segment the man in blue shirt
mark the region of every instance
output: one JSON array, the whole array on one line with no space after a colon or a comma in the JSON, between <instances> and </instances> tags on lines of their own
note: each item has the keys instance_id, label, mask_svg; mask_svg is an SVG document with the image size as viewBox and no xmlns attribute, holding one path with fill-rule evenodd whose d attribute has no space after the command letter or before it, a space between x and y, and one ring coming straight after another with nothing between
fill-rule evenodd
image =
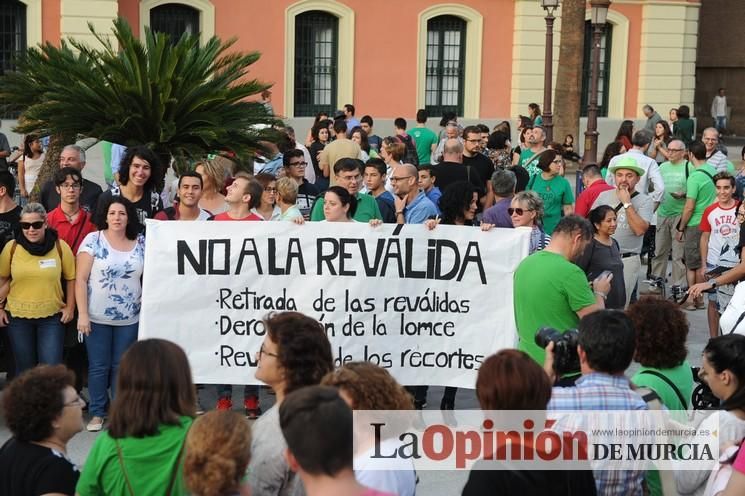
<instances>
[{"instance_id":1,"label":"man in blue shirt","mask_svg":"<svg viewBox=\"0 0 745 496\"><path fill-rule=\"evenodd\" d=\"M431 217L436 217L438 213L437 207L427 197L424 191L420 190L418 186L418 172L416 166L409 164L404 164L395 168L390 179L394 191L396 222L399 224L421 224Z\"/></svg>"},{"instance_id":2,"label":"man in blue shirt","mask_svg":"<svg viewBox=\"0 0 745 496\"><path fill-rule=\"evenodd\" d=\"M554 387L547 410L597 410L608 411L647 410L648 408L643 398L631 389L629 381L624 374L633 359L636 343L635 332L630 318L622 311L614 310L600 310L587 315L580 320L577 353L579 357L581 376L575 383L574 387ZM646 472L642 470L594 470L598 495L643 495L643 480ZM551 378L555 380L553 343L549 343L546 349L546 357L544 368Z\"/></svg>"}]
</instances>

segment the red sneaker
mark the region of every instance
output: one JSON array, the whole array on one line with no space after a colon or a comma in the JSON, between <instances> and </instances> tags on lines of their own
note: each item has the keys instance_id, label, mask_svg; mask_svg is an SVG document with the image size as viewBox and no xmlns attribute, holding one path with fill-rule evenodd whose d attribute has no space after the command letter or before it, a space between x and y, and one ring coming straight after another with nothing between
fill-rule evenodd
<instances>
[{"instance_id":1,"label":"red sneaker","mask_svg":"<svg viewBox=\"0 0 745 496\"><path fill-rule=\"evenodd\" d=\"M232 410L232 398L228 397L222 397L217 400L216 410Z\"/></svg>"},{"instance_id":2,"label":"red sneaker","mask_svg":"<svg viewBox=\"0 0 745 496\"><path fill-rule=\"evenodd\" d=\"M262 412L259 406L259 400L257 396L249 396L244 399L245 414L247 418L255 420L260 416Z\"/></svg>"}]
</instances>

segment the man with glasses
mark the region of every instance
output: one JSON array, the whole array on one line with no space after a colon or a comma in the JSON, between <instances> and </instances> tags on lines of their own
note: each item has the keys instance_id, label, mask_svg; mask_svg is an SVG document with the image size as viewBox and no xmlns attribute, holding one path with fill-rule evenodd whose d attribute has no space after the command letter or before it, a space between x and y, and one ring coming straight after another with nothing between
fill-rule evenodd
<instances>
[{"instance_id":1,"label":"man with glasses","mask_svg":"<svg viewBox=\"0 0 745 496\"><path fill-rule=\"evenodd\" d=\"M707 163L716 169L717 172L727 172L734 176L736 172L734 165L730 162L720 146L719 132L715 127L705 128L702 134L702 140L706 149L706 157Z\"/></svg>"},{"instance_id":2,"label":"man with glasses","mask_svg":"<svg viewBox=\"0 0 745 496\"><path fill-rule=\"evenodd\" d=\"M351 194L355 196L358 202L356 211L352 219L359 222L368 222L372 219L383 219L376 199L370 195L359 192L360 186L362 179L362 170L364 165L362 161L354 158L342 158L335 163L333 168L334 172L335 184L344 188ZM311 221L320 221L325 220L325 215L323 210L324 200L320 195L312 209L311 216Z\"/></svg>"},{"instance_id":3,"label":"man with glasses","mask_svg":"<svg viewBox=\"0 0 745 496\"><path fill-rule=\"evenodd\" d=\"M494 202L494 194L492 189L490 180L495 170L493 162L482 153L482 133L478 126L467 126L463 132L464 141L463 158L463 165L477 172L481 180L479 187L479 194L482 210L486 209L492 206Z\"/></svg>"},{"instance_id":4,"label":"man with glasses","mask_svg":"<svg viewBox=\"0 0 745 496\"><path fill-rule=\"evenodd\" d=\"M686 286L686 271L684 261L684 243L676 238L676 229L681 217L685 203L686 193L686 181L694 168L687 159L685 144L680 140L675 139L668 144L669 160L660 165L660 173L664 186L664 194L657 210L657 225L655 239L655 255L652 261L652 275L657 278L666 279L668 259L672 250L672 272L671 285Z\"/></svg>"},{"instance_id":5,"label":"man with glasses","mask_svg":"<svg viewBox=\"0 0 745 496\"><path fill-rule=\"evenodd\" d=\"M83 191L83 179L80 171L72 167L64 167L56 172L53 180L55 184L57 193L61 200L59 205L48 213L47 220L49 226L57 231L59 238L65 241L76 255L80 244L86 235L97 230L91 215L81 205L80 199Z\"/></svg>"},{"instance_id":6,"label":"man with glasses","mask_svg":"<svg viewBox=\"0 0 745 496\"><path fill-rule=\"evenodd\" d=\"M295 181L298 185L298 189L296 205L302 214L305 220L309 220L313 204L320 193L319 189L305 178L305 174L308 164L305 158L303 151L297 149L295 150L288 150L283 157L283 163L285 170L285 176Z\"/></svg>"},{"instance_id":7,"label":"man with glasses","mask_svg":"<svg viewBox=\"0 0 745 496\"><path fill-rule=\"evenodd\" d=\"M404 164L401 166L397 167L393 175L390 179L394 191L396 223L401 224L422 224L428 219L438 216L438 209L426 195L418 186L418 172L415 166L410 164Z\"/></svg>"},{"instance_id":8,"label":"man with glasses","mask_svg":"<svg viewBox=\"0 0 745 496\"><path fill-rule=\"evenodd\" d=\"M67 167L71 167L78 170L81 174L86 164L85 151L80 147L76 145L67 145L62 150L59 161L60 168ZM99 185L87 179L83 179L80 200L81 207L92 214L95 214L95 208L102 190ZM50 180L42 186L40 200L45 209L49 212L60 204L60 195L54 180Z\"/></svg>"}]
</instances>

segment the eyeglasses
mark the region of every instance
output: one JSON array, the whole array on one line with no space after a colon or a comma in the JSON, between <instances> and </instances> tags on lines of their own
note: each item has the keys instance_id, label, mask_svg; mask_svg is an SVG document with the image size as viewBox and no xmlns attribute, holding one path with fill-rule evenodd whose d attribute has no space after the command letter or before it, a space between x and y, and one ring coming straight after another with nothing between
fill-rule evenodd
<instances>
[{"instance_id":1,"label":"eyeglasses","mask_svg":"<svg viewBox=\"0 0 745 496\"><path fill-rule=\"evenodd\" d=\"M294 167L305 167L308 165L306 161L301 161L303 162L290 163L289 166Z\"/></svg>"},{"instance_id":2,"label":"eyeglasses","mask_svg":"<svg viewBox=\"0 0 745 496\"><path fill-rule=\"evenodd\" d=\"M526 212L534 210L532 209L512 208L511 207L507 209L508 215L512 216L514 214L521 216Z\"/></svg>"},{"instance_id":3,"label":"eyeglasses","mask_svg":"<svg viewBox=\"0 0 745 496\"><path fill-rule=\"evenodd\" d=\"M410 175L408 176L404 176L400 177L392 176L390 179L392 183L410 178L411 178L415 177Z\"/></svg>"},{"instance_id":4,"label":"eyeglasses","mask_svg":"<svg viewBox=\"0 0 745 496\"><path fill-rule=\"evenodd\" d=\"M67 403L64 403L63 406L66 407L85 406L85 401L79 396L78 395L75 399Z\"/></svg>"},{"instance_id":5,"label":"eyeglasses","mask_svg":"<svg viewBox=\"0 0 745 496\"><path fill-rule=\"evenodd\" d=\"M268 193L275 193L277 192L277 188L276 187L272 188L268 187L263 190Z\"/></svg>"},{"instance_id":6,"label":"eyeglasses","mask_svg":"<svg viewBox=\"0 0 745 496\"><path fill-rule=\"evenodd\" d=\"M37 230L42 228L44 224L44 221L37 221L33 222L20 222L20 226L22 230L27 230L31 228Z\"/></svg>"},{"instance_id":7,"label":"eyeglasses","mask_svg":"<svg viewBox=\"0 0 745 496\"><path fill-rule=\"evenodd\" d=\"M266 355L277 358L278 356L278 354L265 351L263 343L260 347L259 353L259 357L263 356L261 355Z\"/></svg>"},{"instance_id":8,"label":"eyeglasses","mask_svg":"<svg viewBox=\"0 0 745 496\"><path fill-rule=\"evenodd\" d=\"M80 183L74 183L70 184L68 183L64 183L57 186L61 189L74 190L78 190L82 187Z\"/></svg>"},{"instance_id":9,"label":"eyeglasses","mask_svg":"<svg viewBox=\"0 0 745 496\"><path fill-rule=\"evenodd\" d=\"M337 176L339 180L340 179L346 181L359 181L361 177L360 175L357 175L353 176Z\"/></svg>"},{"instance_id":10,"label":"eyeglasses","mask_svg":"<svg viewBox=\"0 0 745 496\"><path fill-rule=\"evenodd\" d=\"M718 138L703 138L703 140L701 141L708 142L717 142L719 141Z\"/></svg>"}]
</instances>

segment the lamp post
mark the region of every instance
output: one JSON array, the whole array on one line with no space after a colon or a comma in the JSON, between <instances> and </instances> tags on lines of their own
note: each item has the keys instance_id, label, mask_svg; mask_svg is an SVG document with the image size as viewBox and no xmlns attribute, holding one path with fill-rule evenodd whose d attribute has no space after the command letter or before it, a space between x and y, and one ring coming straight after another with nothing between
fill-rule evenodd
<instances>
[{"instance_id":1,"label":"lamp post","mask_svg":"<svg viewBox=\"0 0 745 496\"><path fill-rule=\"evenodd\" d=\"M559 7L559 0L540 0L541 7L546 11L546 36L545 57L544 80L544 88L543 111L542 115L543 119L543 127L545 131L547 143L553 141L552 102L552 80L553 46L553 39L554 11Z\"/></svg>"},{"instance_id":2,"label":"lamp post","mask_svg":"<svg viewBox=\"0 0 745 496\"><path fill-rule=\"evenodd\" d=\"M592 46L591 85L591 90L588 111L587 128L585 134L585 142L583 158L583 165L597 162L598 133L597 128L599 63L601 36L606 24L608 10L612 0L590 0L591 8L591 22L593 30Z\"/></svg>"}]
</instances>

